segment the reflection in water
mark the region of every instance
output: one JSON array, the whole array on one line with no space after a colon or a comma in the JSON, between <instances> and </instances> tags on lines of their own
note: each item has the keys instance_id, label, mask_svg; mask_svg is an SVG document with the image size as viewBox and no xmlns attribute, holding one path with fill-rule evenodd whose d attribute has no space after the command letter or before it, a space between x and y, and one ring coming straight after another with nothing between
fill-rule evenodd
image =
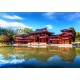
<instances>
[{"instance_id":1,"label":"reflection in water","mask_svg":"<svg viewBox=\"0 0 80 80\"><path fill-rule=\"evenodd\" d=\"M28 67L28 66L30 63L33 68L33 66L36 67L55 67L56 64L61 65L63 61L65 63L67 63L65 64L72 62L70 63L74 63L74 60L77 60L75 59L77 54L79 57L80 53L80 48L68 48L54 47L50 47L52 46L48 47L50 46L46 47L42 48L44 47L0 47L0 65L1 67L2 63L6 63L6 62L10 64L14 63L16 64L20 64L18 63L22 64L17 67L21 67L21 66L24 62L25 66L23 67ZM8 68L10 66L9 64ZM15 65L14 67L16 67Z\"/></svg>"}]
</instances>

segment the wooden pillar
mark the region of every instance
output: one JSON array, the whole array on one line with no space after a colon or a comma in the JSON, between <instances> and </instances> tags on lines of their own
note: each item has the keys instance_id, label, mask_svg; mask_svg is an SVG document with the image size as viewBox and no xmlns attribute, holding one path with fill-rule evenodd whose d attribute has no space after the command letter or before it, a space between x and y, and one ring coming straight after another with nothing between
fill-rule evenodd
<instances>
[{"instance_id":1,"label":"wooden pillar","mask_svg":"<svg viewBox=\"0 0 80 80\"><path fill-rule=\"evenodd\" d=\"M43 43L43 39L42 37L42 41Z\"/></svg>"},{"instance_id":2,"label":"wooden pillar","mask_svg":"<svg viewBox=\"0 0 80 80\"><path fill-rule=\"evenodd\" d=\"M46 36L45 38L45 44L46 42Z\"/></svg>"},{"instance_id":3,"label":"wooden pillar","mask_svg":"<svg viewBox=\"0 0 80 80\"><path fill-rule=\"evenodd\" d=\"M62 44L64 44L64 40L62 38L61 43Z\"/></svg>"},{"instance_id":4,"label":"wooden pillar","mask_svg":"<svg viewBox=\"0 0 80 80\"><path fill-rule=\"evenodd\" d=\"M41 38L41 44L43 42L43 38Z\"/></svg>"},{"instance_id":5,"label":"wooden pillar","mask_svg":"<svg viewBox=\"0 0 80 80\"><path fill-rule=\"evenodd\" d=\"M69 44L71 44L71 39L69 39Z\"/></svg>"},{"instance_id":6,"label":"wooden pillar","mask_svg":"<svg viewBox=\"0 0 80 80\"><path fill-rule=\"evenodd\" d=\"M39 37L39 41L40 43L40 39Z\"/></svg>"}]
</instances>

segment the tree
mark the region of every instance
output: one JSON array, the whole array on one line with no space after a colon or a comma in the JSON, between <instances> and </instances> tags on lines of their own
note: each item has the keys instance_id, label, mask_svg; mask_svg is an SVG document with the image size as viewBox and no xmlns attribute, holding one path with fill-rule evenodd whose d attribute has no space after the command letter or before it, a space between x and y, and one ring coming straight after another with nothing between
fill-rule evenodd
<instances>
[{"instance_id":1,"label":"tree","mask_svg":"<svg viewBox=\"0 0 80 80\"><path fill-rule=\"evenodd\" d=\"M0 36L0 42L9 42L10 39L9 36L3 34L3 35Z\"/></svg>"},{"instance_id":2,"label":"tree","mask_svg":"<svg viewBox=\"0 0 80 80\"><path fill-rule=\"evenodd\" d=\"M14 30L6 28L1 28L0 26L0 40L2 38L3 40L3 42L6 38L2 36L6 36L8 38L9 36L9 42L12 42L13 40L13 35L15 34Z\"/></svg>"},{"instance_id":3,"label":"tree","mask_svg":"<svg viewBox=\"0 0 80 80\"><path fill-rule=\"evenodd\" d=\"M28 28L24 28L22 31L23 34L26 34L27 32L27 34L33 31L32 29Z\"/></svg>"},{"instance_id":4,"label":"tree","mask_svg":"<svg viewBox=\"0 0 80 80\"><path fill-rule=\"evenodd\" d=\"M16 29L16 34L27 34L33 31L33 30L29 28L25 28L23 29Z\"/></svg>"},{"instance_id":5,"label":"tree","mask_svg":"<svg viewBox=\"0 0 80 80\"><path fill-rule=\"evenodd\" d=\"M80 32L76 32L76 41L80 41Z\"/></svg>"},{"instance_id":6,"label":"tree","mask_svg":"<svg viewBox=\"0 0 80 80\"><path fill-rule=\"evenodd\" d=\"M73 37L72 41L75 42L76 35L76 31L75 31L74 27L71 27L69 28L73 30L72 34L73 32Z\"/></svg>"}]
</instances>

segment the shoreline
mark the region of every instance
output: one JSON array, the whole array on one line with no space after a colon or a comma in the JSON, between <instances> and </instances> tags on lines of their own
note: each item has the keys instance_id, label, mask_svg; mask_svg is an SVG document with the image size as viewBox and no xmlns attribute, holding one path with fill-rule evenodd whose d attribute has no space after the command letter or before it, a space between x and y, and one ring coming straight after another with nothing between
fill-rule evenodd
<instances>
[{"instance_id":1,"label":"shoreline","mask_svg":"<svg viewBox=\"0 0 80 80\"><path fill-rule=\"evenodd\" d=\"M25 46L24 47L30 46L32 47L39 46L37 47L43 46L41 47L45 46L49 46L62 47L80 47L80 44L53 44L41 43L30 43L26 44L0 44L0 47L9 47L13 46L14 47L18 47L23 46L21 47Z\"/></svg>"},{"instance_id":2,"label":"shoreline","mask_svg":"<svg viewBox=\"0 0 80 80\"><path fill-rule=\"evenodd\" d=\"M43 46L41 47L46 46L50 46L63 47L73 47L72 44L49 44L43 43L39 44L41 43L37 44L39 43L33 43L35 44L32 43L30 44L13 44L13 46L32 46L30 47L34 46L32 47L39 46Z\"/></svg>"}]
</instances>

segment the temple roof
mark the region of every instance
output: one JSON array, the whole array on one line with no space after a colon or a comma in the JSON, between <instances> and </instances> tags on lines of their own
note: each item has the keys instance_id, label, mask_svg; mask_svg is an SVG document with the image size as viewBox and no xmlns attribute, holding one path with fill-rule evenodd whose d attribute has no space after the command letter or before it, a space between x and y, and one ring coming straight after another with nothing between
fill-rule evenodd
<instances>
[{"instance_id":1,"label":"temple roof","mask_svg":"<svg viewBox=\"0 0 80 80\"><path fill-rule=\"evenodd\" d=\"M25 38L29 36L26 34L21 34L15 37L20 37Z\"/></svg>"},{"instance_id":2,"label":"temple roof","mask_svg":"<svg viewBox=\"0 0 80 80\"><path fill-rule=\"evenodd\" d=\"M39 28L41 29L37 29L31 33L36 33L45 32L45 31L49 33L53 33L51 32L50 32L46 29L48 28Z\"/></svg>"},{"instance_id":3,"label":"temple roof","mask_svg":"<svg viewBox=\"0 0 80 80\"><path fill-rule=\"evenodd\" d=\"M48 35L51 36L56 37L60 35L58 34L50 34L52 35Z\"/></svg>"},{"instance_id":4,"label":"temple roof","mask_svg":"<svg viewBox=\"0 0 80 80\"><path fill-rule=\"evenodd\" d=\"M42 28L40 29L36 29L35 33L36 32L40 32L47 31L47 28Z\"/></svg>"},{"instance_id":5,"label":"temple roof","mask_svg":"<svg viewBox=\"0 0 80 80\"><path fill-rule=\"evenodd\" d=\"M72 31L72 29L62 29L64 30L60 30L63 31Z\"/></svg>"},{"instance_id":6,"label":"temple roof","mask_svg":"<svg viewBox=\"0 0 80 80\"><path fill-rule=\"evenodd\" d=\"M64 34L73 36L73 34L72 33L64 32L60 34L51 34L48 36L52 37L50 36L55 37L56 37L60 36Z\"/></svg>"}]
</instances>

